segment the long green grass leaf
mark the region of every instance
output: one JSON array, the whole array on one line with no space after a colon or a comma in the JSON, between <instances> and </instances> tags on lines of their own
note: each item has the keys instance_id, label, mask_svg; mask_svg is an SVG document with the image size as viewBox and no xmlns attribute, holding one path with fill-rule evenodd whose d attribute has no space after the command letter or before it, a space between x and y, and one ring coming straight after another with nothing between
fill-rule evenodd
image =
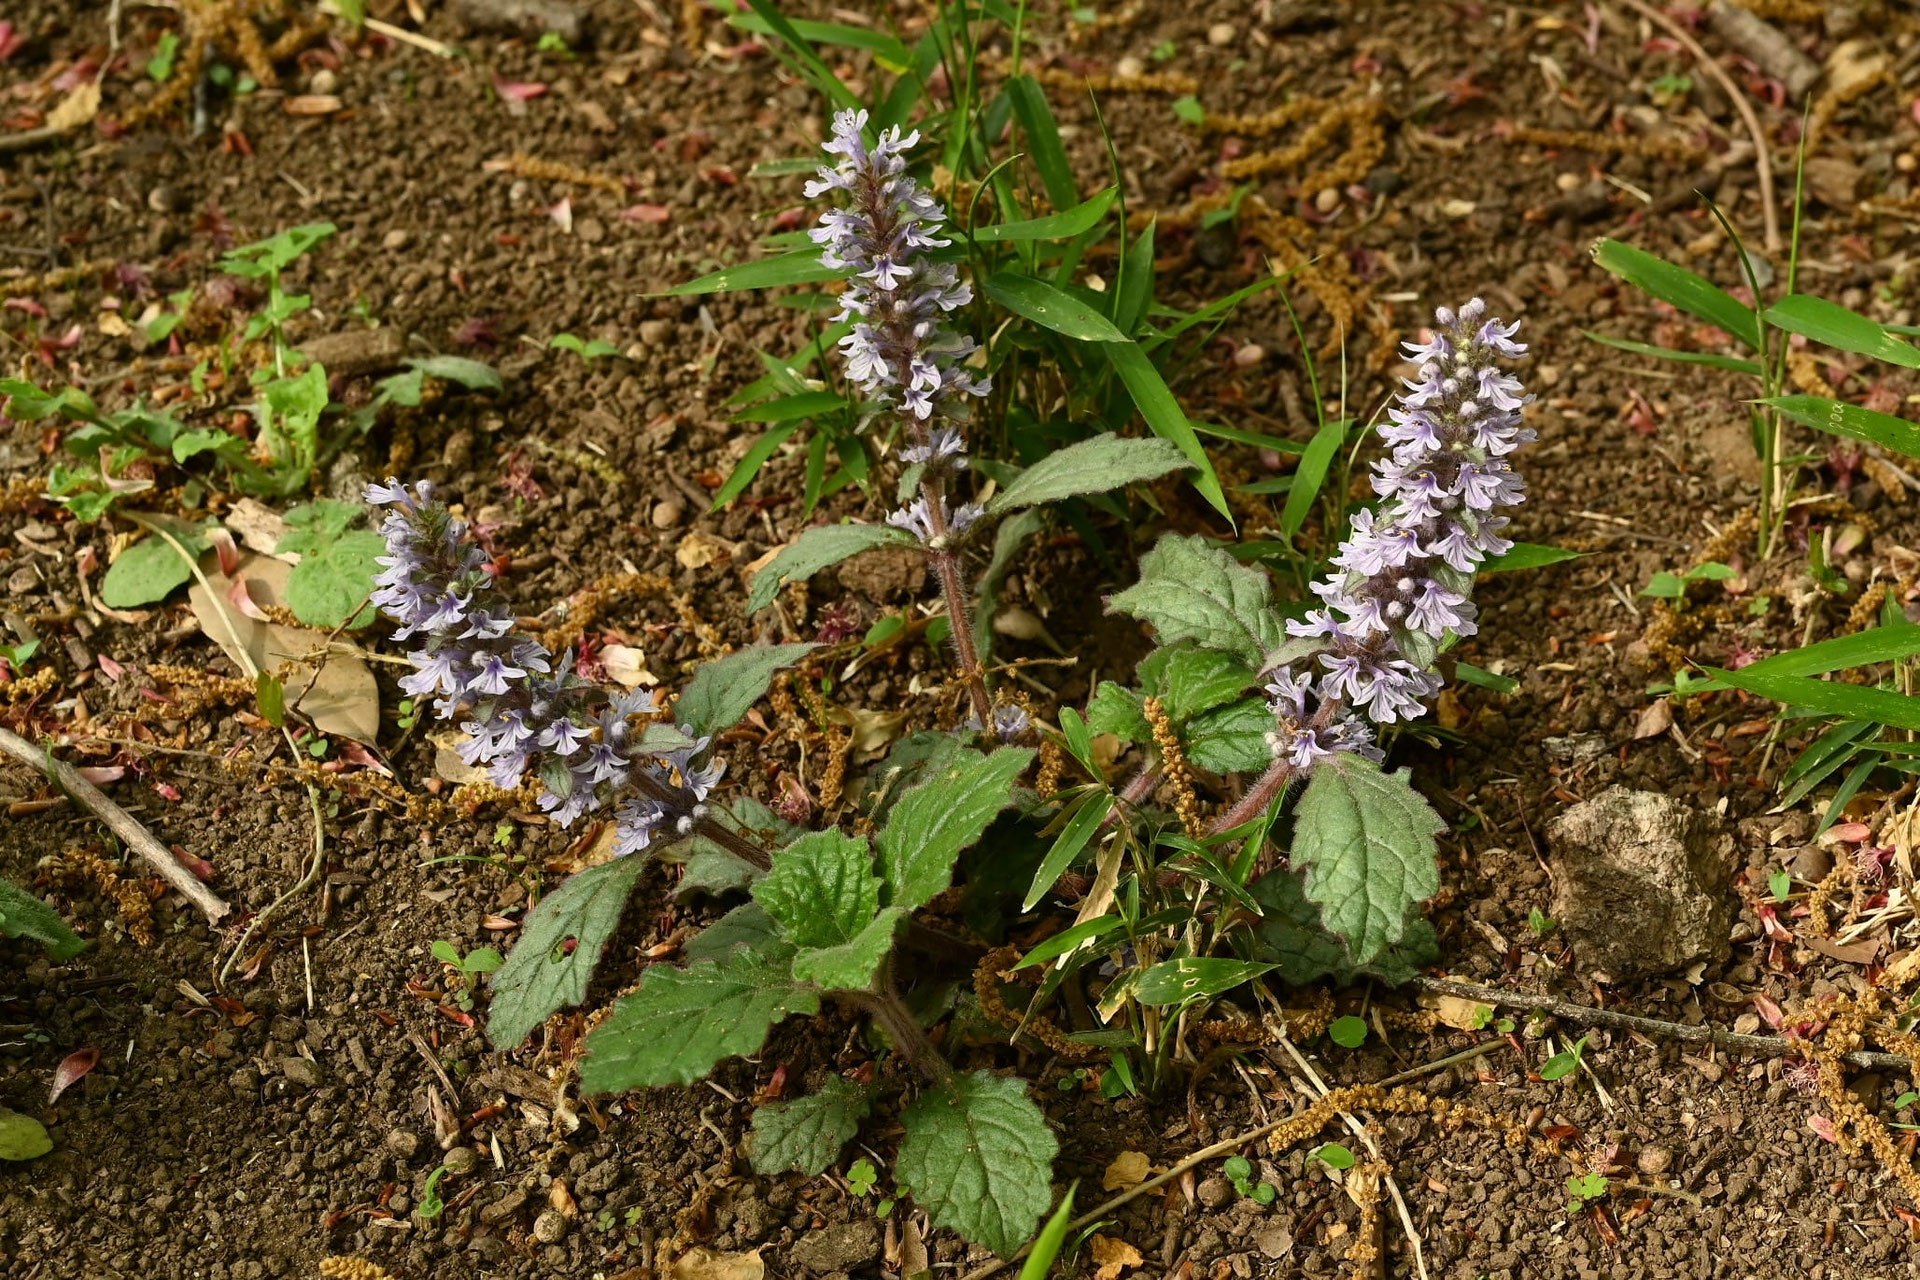
<instances>
[{"instance_id":1,"label":"long green grass leaf","mask_svg":"<svg viewBox=\"0 0 1920 1280\"><path fill-rule=\"evenodd\" d=\"M987 279L981 288L987 297L1013 313L1042 327L1074 339L1105 343L1128 343L1127 336L1093 306L1044 281L1009 271L1002 271Z\"/></svg>"},{"instance_id":2,"label":"long green grass leaf","mask_svg":"<svg viewBox=\"0 0 1920 1280\"><path fill-rule=\"evenodd\" d=\"M1904 419L1823 397L1807 395L1795 395L1762 399L1758 403L1775 409L1787 417L1806 426L1842 437L1872 442L1911 458L1920 458L1920 425Z\"/></svg>"},{"instance_id":3,"label":"long green grass leaf","mask_svg":"<svg viewBox=\"0 0 1920 1280\"><path fill-rule=\"evenodd\" d=\"M801 284L819 283L844 277L845 270L823 266L818 248L806 248L725 268L674 287L657 296L691 296Z\"/></svg>"},{"instance_id":4,"label":"long green grass leaf","mask_svg":"<svg viewBox=\"0 0 1920 1280\"><path fill-rule=\"evenodd\" d=\"M1290 540L1298 534L1320 493L1329 468L1346 437L1349 421L1344 419L1331 419L1322 423L1300 457L1279 521L1282 533Z\"/></svg>"},{"instance_id":5,"label":"long green grass leaf","mask_svg":"<svg viewBox=\"0 0 1920 1280\"><path fill-rule=\"evenodd\" d=\"M1066 239L1081 235L1096 226L1111 208L1118 193L1117 188L1109 187L1087 200L1065 211L1038 218L980 226L973 230L973 239L982 242L1038 241Z\"/></svg>"},{"instance_id":6,"label":"long green grass leaf","mask_svg":"<svg viewBox=\"0 0 1920 1280\"><path fill-rule=\"evenodd\" d=\"M1707 671L1719 685L1742 690L1783 704L1825 714L1865 720L1902 729L1920 730L1920 699L1890 691L1798 676L1758 673L1751 667L1733 671L1708 667Z\"/></svg>"},{"instance_id":7,"label":"long green grass leaf","mask_svg":"<svg viewBox=\"0 0 1920 1280\"><path fill-rule=\"evenodd\" d=\"M1632 246L1610 239L1602 239L1593 246L1592 255L1598 265L1652 296L1720 328L1754 350L1762 349L1758 320L1753 311L1699 275Z\"/></svg>"},{"instance_id":8,"label":"long green grass leaf","mask_svg":"<svg viewBox=\"0 0 1920 1280\"><path fill-rule=\"evenodd\" d=\"M1583 336L1600 344L1635 354L1671 361L1719 368L1759 378L1763 372L1761 365L1756 362L1714 353L1682 351L1610 336L1589 330L1582 330Z\"/></svg>"},{"instance_id":9,"label":"long green grass leaf","mask_svg":"<svg viewBox=\"0 0 1920 1280\"><path fill-rule=\"evenodd\" d=\"M1116 370L1147 425L1155 434L1176 444L1199 471L1193 481L1196 488L1219 513L1231 521L1231 512L1211 462L1194 429L1159 372L1139 345L1130 341L1102 344L1100 349Z\"/></svg>"},{"instance_id":10,"label":"long green grass leaf","mask_svg":"<svg viewBox=\"0 0 1920 1280\"><path fill-rule=\"evenodd\" d=\"M1794 294L1782 299L1765 313L1766 320L1777 327L1829 346L1910 368L1920 368L1920 350L1890 333L1883 325L1827 300L1809 295Z\"/></svg>"}]
</instances>

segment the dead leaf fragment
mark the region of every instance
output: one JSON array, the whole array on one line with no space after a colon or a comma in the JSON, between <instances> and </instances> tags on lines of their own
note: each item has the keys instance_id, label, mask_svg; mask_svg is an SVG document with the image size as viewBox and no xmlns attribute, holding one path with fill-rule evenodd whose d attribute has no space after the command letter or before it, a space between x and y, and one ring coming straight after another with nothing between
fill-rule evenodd
<instances>
[{"instance_id":1,"label":"dead leaf fragment","mask_svg":"<svg viewBox=\"0 0 1920 1280\"><path fill-rule=\"evenodd\" d=\"M1670 704L1667 698L1661 698L1646 706L1638 716L1633 736L1637 741L1663 735L1674 723Z\"/></svg>"},{"instance_id":2,"label":"dead leaf fragment","mask_svg":"<svg viewBox=\"0 0 1920 1280\"><path fill-rule=\"evenodd\" d=\"M757 1250L749 1252L722 1252L703 1247L697 1247L681 1255L670 1264L668 1273L672 1280L764 1280L765 1266Z\"/></svg>"},{"instance_id":3,"label":"dead leaf fragment","mask_svg":"<svg viewBox=\"0 0 1920 1280\"><path fill-rule=\"evenodd\" d=\"M694 569L705 567L730 557L733 551L729 545L703 532L696 530L687 534L681 541L676 549L676 560L683 568Z\"/></svg>"},{"instance_id":4,"label":"dead leaf fragment","mask_svg":"<svg viewBox=\"0 0 1920 1280\"><path fill-rule=\"evenodd\" d=\"M336 95L324 94L290 96L285 100L284 109L287 114L299 117L313 117L331 114L340 111L343 105L342 100Z\"/></svg>"},{"instance_id":5,"label":"dead leaf fragment","mask_svg":"<svg viewBox=\"0 0 1920 1280\"><path fill-rule=\"evenodd\" d=\"M660 681L647 669L644 652L631 646L614 644L601 647L598 656L609 677L626 688L649 687L656 686Z\"/></svg>"},{"instance_id":6,"label":"dead leaf fragment","mask_svg":"<svg viewBox=\"0 0 1920 1280\"><path fill-rule=\"evenodd\" d=\"M1476 1031L1488 1026L1493 1010L1491 1005L1461 997L1444 995L1421 1001L1432 1008L1441 1022L1450 1027L1464 1031Z\"/></svg>"},{"instance_id":7,"label":"dead leaf fragment","mask_svg":"<svg viewBox=\"0 0 1920 1280\"><path fill-rule=\"evenodd\" d=\"M61 132L71 131L92 121L98 113L101 100L101 88L98 81L83 84L76 88L47 115L45 123L48 128Z\"/></svg>"},{"instance_id":8,"label":"dead leaf fragment","mask_svg":"<svg viewBox=\"0 0 1920 1280\"><path fill-rule=\"evenodd\" d=\"M886 712L856 708L834 708L829 711L829 718L834 722L850 728L852 732L850 750L859 755L878 753L898 737L906 718L906 712Z\"/></svg>"},{"instance_id":9,"label":"dead leaf fragment","mask_svg":"<svg viewBox=\"0 0 1920 1280\"><path fill-rule=\"evenodd\" d=\"M273 672L290 663L284 682L290 706L308 717L320 731L371 744L376 741L380 722L379 690L372 672L359 657L335 644L315 677L311 656L328 646L327 634L311 628L286 626L242 617L229 599L234 587L242 584L248 600L261 605L284 605L291 566L268 556L242 556L237 579L231 581L214 566L206 574L215 594L196 580L189 588L189 606L204 633L216 643L239 668ZM294 700L312 678L312 688Z\"/></svg>"},{"instance_id":10,"label":"dead leaf fragment","mask_svg":"<svg viewBox=\"0 0 1920 1280\"><path fill-rule=\"evenodd\" d=\"M1096 1267L1095 1280L1116 1280L1124 1269L1143 1266L1144 1260L1139 1250L1126 1241L1095 1234L1091 1240L1091 1254Z\"/></svg>"},{"instance_id":11,"label":"dead leaf fragment","mask_svg":"<svg viewBox=\"0 0 1920 1280\"><path fill-rule=\"evenodd\" d=\"M1147 1178L1151 1170L1149 1158L1145 1153L1136 1151L1124 1151L1112 1161L1103 1174L1102 1187L1105 1191L1124 1190L1137 1185Z\"/></svg>"}]
</instances>

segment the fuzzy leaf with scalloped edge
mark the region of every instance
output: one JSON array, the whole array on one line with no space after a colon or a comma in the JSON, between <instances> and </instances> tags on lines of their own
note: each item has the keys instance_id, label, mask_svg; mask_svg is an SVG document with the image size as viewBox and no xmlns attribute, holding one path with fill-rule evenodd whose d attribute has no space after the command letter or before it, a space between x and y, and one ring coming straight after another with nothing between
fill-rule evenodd
<instances>
[{"instance_id":1,"label":"fuzzy leaf with scalloped edge","mask_svg":"<svg viewBox=\"0 0 1920 1280\"><path fill-rule=\"evenodd\" d=\"M755 1110L752 1121L751 1165L756 1172L763 1175L792 1171L812 1178L827 1170L858 1131L859 1125L871 1109L871 1091L840 1076L830 1076L818 1092L786 1102L765 1103Z\"/></svg>"},{"instance_id":2,"label":"fuzzy leaf with scalloped edge","mask_svg":"<svg viewBox=\"0 0 1920 1280\"><path fill-rule=\"evenodd\" d=\"M1052 1202L1051 1165L1059 1145L1021 1081L980 1071L954 1078L944 1087L929 1088L902 1116L905 1130L894 1172L900 1186L911 1193L936 1226L952 1228L968 1241L982 1244L1007 1258L1024 1243Z\"/></svg>"},{"instance_id":3,"label":"fuzzy leaf with scalloped edge","mask_svg":"<svg viewBox=\"0 0 1920 1280\"><path fill-rule=\"evenodd\" d=\"M1354 755L1340 752L1317 766L1296 807L1291 862L1306 872L1306 896L1321 905L1324 925L1347 942L1356 964L1365 965L1404 936L1410 909L1438 892L1437 837L1446 824L1414 789L1407 770L1388 773Z\"/></svg>"}]
</instances>

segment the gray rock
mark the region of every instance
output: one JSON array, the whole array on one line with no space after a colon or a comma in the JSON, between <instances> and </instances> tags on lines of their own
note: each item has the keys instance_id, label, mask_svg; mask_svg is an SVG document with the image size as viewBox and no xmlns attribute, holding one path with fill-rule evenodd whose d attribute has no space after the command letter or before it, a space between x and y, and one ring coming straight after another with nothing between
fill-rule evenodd
<instances>
[{"instance_id":1,"label":"gray rock","mask_svg":"<svg viewBox=\"0 0 1920 1280\"><path fill-rule=\"evenodd\" d=\"M848 1271L873 1263L880 1256L881 1244L878 1226L872 1218L863 1218L810 1232L794 1244L790 1253L792 1260L808 1270L819 1273Z\"/></svg>"},{"instance_id":2,"label":"gray rock","mask_svg":"<svg viewBox=\"0 0 1920 1280\"><path fill-rule=\"evenodd\" d=\"M1202 1204L1210 1209L1218 1209L1232 1201L1236 1192L1231 1182L1223 1176L1216 1175L1202 1180L1195 1191Z\"/></svg>"},{"instance_id":3,"label":"gray rock","mask_svg":"<svg viewBox=\"0 0 1920 1280\"><path fill-rule=\"evenodd\" d=\"M564 1216L556 1210L548 1209L539 1214L534 1223L532 1233L534 1239L543 1244L555 1244L565 1236L568 1224Z\"/></svg>"},{"instance_id":4,"label":"gray rock","mask_svg":"<svg viewBox=\"0 0 1920 1280\"><path fill-rule=\"evenodd\" d=\"M316 1088L324 1081L324 1071L320 1064L310 1059L298 1056L288 1056L280 1061L279 1067L282 1074L289 1083L302 1088Z\"/></svg>"},{"instance_id":5,"label":"gray rock","mask_svg":"<svg viewBox=\"0 0 1920 1280\"><path fill-rule=\"evenodd\" d=\"M1548 826L1556 885L1552 910L1584 967L1601 969L1617 980L1668 973L1698 960L1726 958L1731 915L1729 888L1732 842L1717 817L1661 794L1614 787L1571 808Z\"/></svg>"}]
</instances>

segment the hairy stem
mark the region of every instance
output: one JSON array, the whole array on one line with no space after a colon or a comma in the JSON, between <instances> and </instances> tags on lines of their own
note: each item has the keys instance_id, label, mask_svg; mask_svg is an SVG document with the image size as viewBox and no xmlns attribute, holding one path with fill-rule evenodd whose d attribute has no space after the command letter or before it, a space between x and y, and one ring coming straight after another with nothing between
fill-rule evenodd
<instances>
[{"instance_id":1,"label":"hairy stem","mask_svg":"<svg viewBox=\"0 0 1920 1280\"><path fill-rule=\"evenodd\" d=\"M1210 828L1210 834L1217 834L1245 824L1261 814L1294 777L1296 771L1290 760L1276 759L1236 804L1214 821Z\"/></svg>"},{"instance_id":2,"label":"hairy stem","mask_svg":"<svg viewBox=\"0 0 1920 1280\"><path fill-rule=\"evenodd\" d=\"M928 514L928 524L934 536L930 561L945 598L959 675L965 684L976 715L983 729L990 727L991 702L984 683L984 673L972 635L970 607L957 552L946 545L949 529L945 514L943 486L930 479L922 484L922 495Z\"/></svg>"},{"instance_id":3,"label":"hairy stem","mask_svg":"<svg viewBox=\"0 0 1920 1280\"><path fill-rule=\"evenodd\" d=\"M952 1077L952 1071L889 981L881 991L847 991L835 993L838 997L868 1013L886 1034L888 1038L922 1078L931 1083L944 1083Z\"/></svg>"}]
</instances>

